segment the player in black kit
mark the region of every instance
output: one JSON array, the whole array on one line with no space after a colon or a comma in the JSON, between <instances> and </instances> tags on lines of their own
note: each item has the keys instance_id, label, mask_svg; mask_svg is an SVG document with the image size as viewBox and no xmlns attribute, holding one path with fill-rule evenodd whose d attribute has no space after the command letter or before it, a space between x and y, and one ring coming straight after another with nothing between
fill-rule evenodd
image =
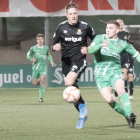
<instances>
[{"instance_id":1,"label":"player in black kit","mask_svg":"<svg viewBox=\"0 0 140 140\"><path fill-rule=\"evenodd\" d=\"M124 73L123 73L125 88L126 93L128 93L127 84L127 76L128 74L129 85L130 95L129 97L132 101L133 97L133 87L134 89L133 80L133 64L134 66L133 62L133 59L131 55L125 51L123 51L121 55L121 66L123 70ZM122 19L118 19L117 21L120 25L120 29L118 30L120 30L118 34L117 33L118 38L119 38L131 44L132 44L134 43L129 40L130 36L129 33L123 30L124 24L124 23ZM115 93L116 98L118 96L116 92Z\"/></svg>"},{"instance_id":2,"label":"player in black kit","mask_svg":"<svg viewBox=\"0 0 140 140\"><path fill-rule=\"evenodd\" d=\"M59 51L61 50L62 55L61 59L62 61L62 71L65 77L64 81L66 86L74 86L78 88L79 88L77 84L78 80L83 72L85 71L86 67L86 55L83 55L81 52L81 48L83 47L87 47L87 37L89 37L92 41L95 36L94 30L85 22L79 21L78 18L78 9L76 4L74 3L69 3L65 8L66 12L66 16L68 20L63 22L59 24L54 34L53 39L53 50L55 51ZM84 127L84 123L87 119L87 115L86 117L87 111L86 105L85 101L81 98L83 97L81 95L79 101L74 104L74 105L79 112L79 119L78 123L76 127L78 129L80 129Z\"/></svg>"}]
</instances>

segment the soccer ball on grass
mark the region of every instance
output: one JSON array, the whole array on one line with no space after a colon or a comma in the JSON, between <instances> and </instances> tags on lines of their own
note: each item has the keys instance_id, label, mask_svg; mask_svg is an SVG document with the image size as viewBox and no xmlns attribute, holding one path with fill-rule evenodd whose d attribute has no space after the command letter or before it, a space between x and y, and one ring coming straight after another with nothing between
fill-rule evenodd
<instances>
[{"instance_id":1,"label":"soccer ball on grass","mask_svg":"<svg viewBox=\"0 0 140 140\"><path fill-rule=\"evenodd\" d=\"M73 103L78 101L80 97L80 90L77 88L73 86L70 86L66 88L63 93L63 97L65 100L66 101L70 103Z\"/></svg>"}]
</instances>

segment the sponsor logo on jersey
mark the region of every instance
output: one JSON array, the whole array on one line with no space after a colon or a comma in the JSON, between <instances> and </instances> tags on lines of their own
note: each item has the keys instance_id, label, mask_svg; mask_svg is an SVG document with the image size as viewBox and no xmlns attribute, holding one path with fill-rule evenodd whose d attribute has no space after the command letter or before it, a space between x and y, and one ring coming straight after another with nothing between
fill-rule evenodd
<instances>
[{"instance_id":1,"label":"sponsor logo on jersey","mask_svg":"<svg viewBox=\"0 0 140 140\"><path fill-rule=\"evenodd\" d=\"M77 32L78 35L81 35L82 33L81 29L78 29Z\"/></svg>"},{"instance_id":2,"label":"sponsor logo on jersey","mask_svg":"<svg viewBox=\"0 0 140 140\"><path fill-rule=\"evenodd\" d=\"M108 47L102 47L101 52L102 55L105 55L114 57L118 59L120 59L120 55L116 53L110 51Z\"/></svg>"},{"instance_id":3,"label":"sponsor logo on jersey","mask_svg":"<svg viewBox=\"0 0 140 140\"><path fill-rule=\"evenodd\" d=\"M38 53L36 53L35 57L38 58L43 58L45 60L46 59L46 55L41 55Z\"/></svg>"},{"instance_id":4,"label":"sponsor logo on jersey","mask_svg":"<svg viewBox=\"0 0 140 140\"><path fill-rule=\"evenodd\" d=\"M121 47L121 45L117 45L120 47Z\"/></svg>"},{"instance_id":5,"label":"sponsor logo on jersey","mask_svg":"<svg viewBox=\"0 0 140 140\"><path fill-rule=\"evenodd\" d=\"M82 41L82 37L75 38L73 37L65 37L65 41L70 41L75 42Z\"/></svg>"},{"instance_id":6,"label":"sponsor logo on jersey","mask_svg":"<svg viewBox=\"0 0 140 140\"><path fill-rule=\"evenodd\" d=\"M64 33L67 33L67 30L64 30Z\"/></svg>"}]
</instances>

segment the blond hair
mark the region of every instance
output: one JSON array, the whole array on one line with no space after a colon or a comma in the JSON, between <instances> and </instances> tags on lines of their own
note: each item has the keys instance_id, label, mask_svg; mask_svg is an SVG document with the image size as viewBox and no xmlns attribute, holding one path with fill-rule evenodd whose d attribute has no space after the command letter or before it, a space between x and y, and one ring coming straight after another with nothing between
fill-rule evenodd
<instances>
[{"instance_id":1,"label":"blond hair","mask_svg":"<svg viewBox=\"0 0 140 140\"><path fill-rule=\"evenodd\" d=\"M67 11L68 10L71 8L76 8L78 11L78 7L76 3L70 3L65 6L66 13Z\"/></svg>"},{"instance_id":2,"label":"blond hair","mask_svg":"<svg viewBox=\"0 0 140 140\"><path fill-rule=\"evenodd\" d=\"M116 20L110 20L110 22L109 20L107 24L115 24L119 29L120 25Z\"/></svg>"}]
</instances>

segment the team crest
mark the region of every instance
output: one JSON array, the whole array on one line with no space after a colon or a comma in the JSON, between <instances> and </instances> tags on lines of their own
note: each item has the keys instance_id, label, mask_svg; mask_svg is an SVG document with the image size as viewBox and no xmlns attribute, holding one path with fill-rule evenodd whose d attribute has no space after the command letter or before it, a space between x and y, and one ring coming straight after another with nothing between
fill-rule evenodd
<instances>
[{"instance_id":1,"label":"team crest","mask_svg":"<svg viewBox=\"0 0 140 140\"><path fill-rule=\"evenodd\" d=\"M78 35L81 35L82 33L81 29L78 29L77 32Z\"/></svg>"},{"instance_id":2,"label":"team crest","mask_svg":"<svg viewBox=\"0 0 140 140\"><path fill-rule=\"evenodd\" d=\"M127 36L125 36L124 39L127 39Z\"/></svg>"}]
</instances>

